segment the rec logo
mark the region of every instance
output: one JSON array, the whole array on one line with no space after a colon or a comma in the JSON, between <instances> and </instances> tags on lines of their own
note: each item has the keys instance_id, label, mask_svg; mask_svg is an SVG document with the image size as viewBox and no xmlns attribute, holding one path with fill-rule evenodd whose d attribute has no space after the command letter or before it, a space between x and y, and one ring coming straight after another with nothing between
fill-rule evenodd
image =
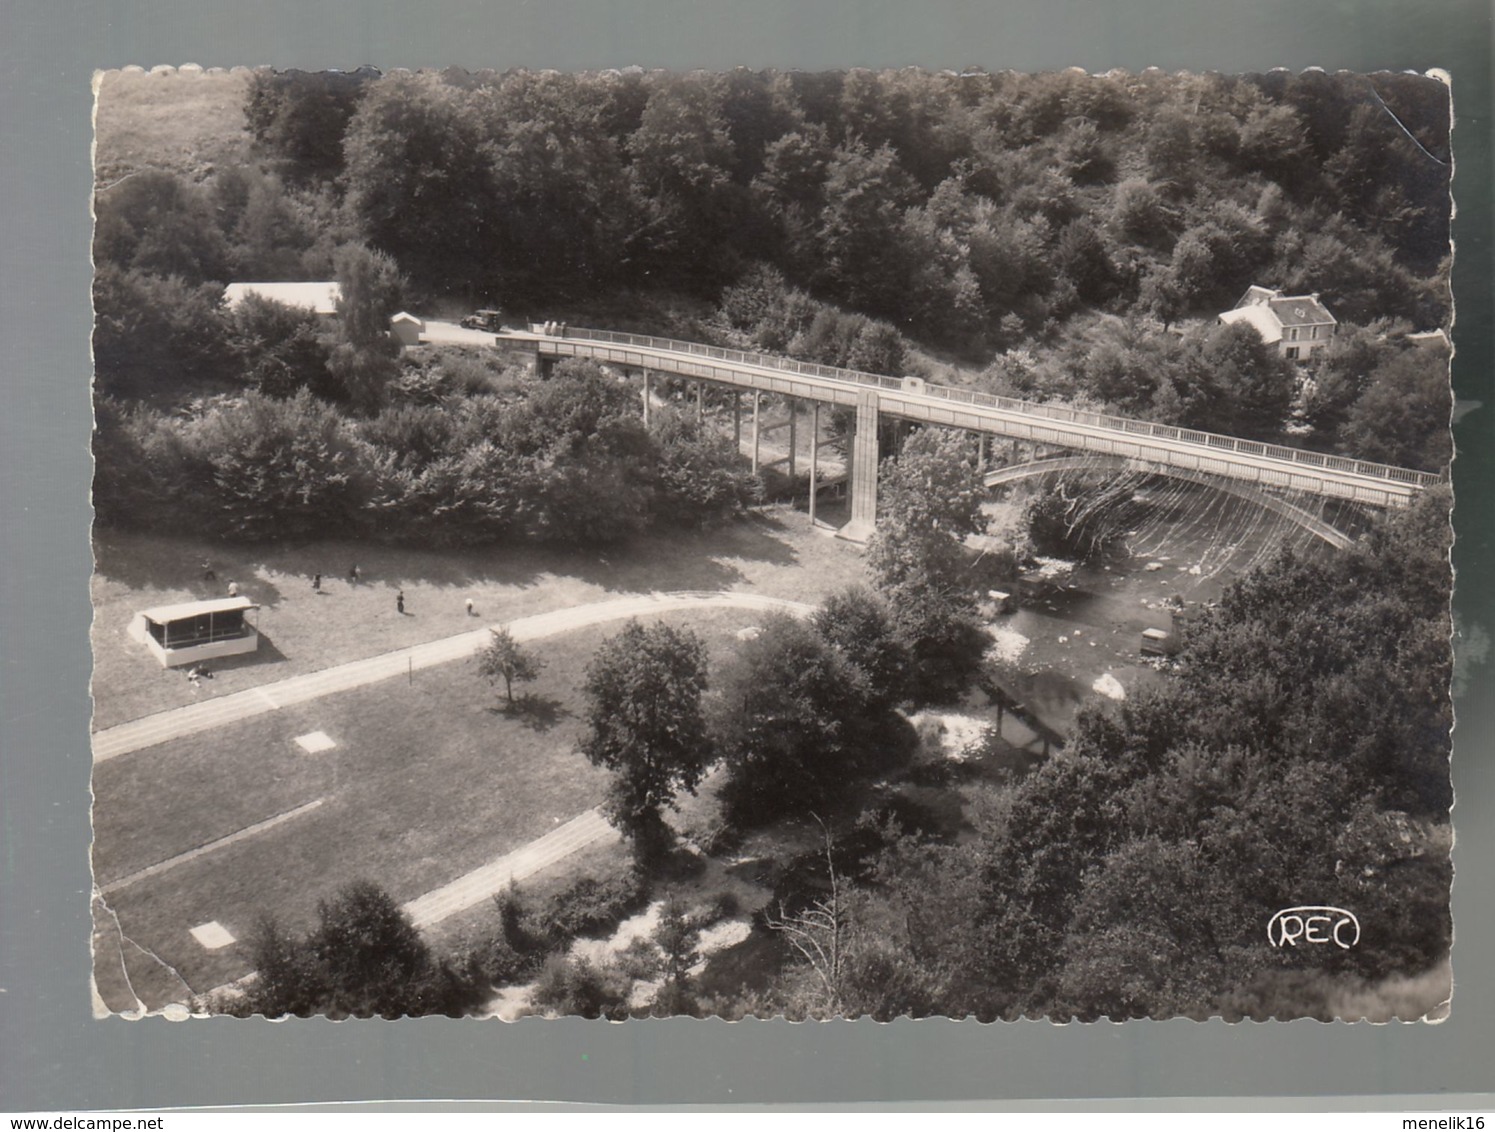
<instances>
[{"instance_id":1,"label":"rec logo","mask_svg":"<svg viewBox=\"0 0 1495 1132\"><path fill-rule=\"evenodd\" d=\"M1317 945L1332 944L1346 951L1355 947L1360 940L1360 926L1355 915L1347 910L1331 906L1297 906L1280 910L1270 918L1267 929L1269 943L1275 948L1305 944Z\"/></svg>"}]
</instances>

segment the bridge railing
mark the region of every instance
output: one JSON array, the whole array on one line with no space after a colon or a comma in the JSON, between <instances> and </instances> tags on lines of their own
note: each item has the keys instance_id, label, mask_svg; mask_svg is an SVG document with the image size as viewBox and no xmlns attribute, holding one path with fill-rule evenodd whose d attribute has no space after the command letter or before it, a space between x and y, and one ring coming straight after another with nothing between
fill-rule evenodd
<instances>
[{"instance_id":1,"label":"bridge railing","mask_svg":"<svg viewBox=\"0 0 1495 1132\"><path fill-rule=\"evenodd\" d=\"M926 397L1194 445L1290 462L1296 464L1419 486L1431 486L1445 481L1442 475L1153 422L1001 396L967 389L925 383L919 393ZM770 355L662 337L584 328L567 328L566 338L644 347L890 391L907 392L902 379Z\"/></svg>"}]
</instances>

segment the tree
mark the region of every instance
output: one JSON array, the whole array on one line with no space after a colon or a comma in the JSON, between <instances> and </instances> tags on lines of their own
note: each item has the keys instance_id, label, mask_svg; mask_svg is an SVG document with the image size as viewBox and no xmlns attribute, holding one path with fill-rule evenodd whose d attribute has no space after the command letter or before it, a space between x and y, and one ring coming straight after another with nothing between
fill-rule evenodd
<instances>
[{"instance_id":1,"label":"tree","mask_svg":"<svg viewBox=\"0 0 1495 1132\"><path fill-rule=\"evenodd\" d=\"M210 198L202 188L164 170L142 169L99 192L94 203L98 218L94 240L94 258L100 265L108 263L122 269L178 278L191 285L224 280L228 253L223 231L218 227Z\"/></svg>"},{"instance_id":2,"label":"tree","mask_svg":"<svg viewBox=\"0 0 1495 1132\"><path fill-rule=\"evenodd\" d=\"M258 146L272 157L292 182L301 183L332 180L342 171L344 132L369 84L380 77L372 68L349 72L256 71L245 107L245 118Z\"/></svg>"},{"instance_id":3,"label":"tree","mask_svg":"<svg viewBox=\"0 0 1495 1132\"><path fill-rule=\"evenodd\" d=\"M902 212L914 197L914 184L899 165L896 152L887 144L872 152L859 142L836 151L827 168L824 192L826 204L821 213L817 241L820 260L819 284L857 308L874 315L898 316L904 296L900 273Z\"/></svg>"},{"instance_id":4,"label":"tree","mask_svg":"<svg viewBox=\"0 0 1495 1132\"><path fill-rule=\"evenodd\" d=\"M466 104L465 94L433 74L405 74L386 76L368 86L344 134L346 206L366 242L395 258L416 285L442 293L480 288L493 274L498 246L493 167L485 153L477 119Z\"/></svg>"},{"instance_id":5,"label":"tree","mask_svg":"<svg viewBox=\"0 0 1495 1132\"><path fill-rule=\"evenodd\" d=\"M326 996L326 989L310 948L300 939L288 931L271 915L263 914L257 920L247 942L257 977L252 985L248 1000L249 1011L274 1019L290 1015L307 1017L315 1013Z\"/></svg>"},{"instance_id":6,"label":"tree","mask_svg":"<svg viewBox=\"0 0 1495 1132\"><path fill-rule=\"evenodd\" d=\"M252 293L245 296L232 312L235 349L243 360L246 381L268 396L286 399L305 387L324 400L334 399L342 392L329 373L329 351L319 334L319 317L311 311L286 305Z\"/></svg>"},{"instance_id":7,"label":"tree","mask_svg":"<svg viewBox=\"0 0 1495 1132\"><path fill-rule=\"evenodd\" d=\"M334 1016L387 1017L441 1013L456 1017L476 1006L481 997L481 988L456 976L446 963L432 953L407 916L384 890L369 881L356 881L343 886L332 899L319 902L317 924L303 939L286 932L273 917L261 917L249 942L259 975L249 992L249 1008L272 1017L326 1013Z\"/></svg>"},{"instance_id":8,"label":"tree","mask_svg":"<svg viewBox=\"0 0 1495 1132\"><path fill-rule=\"evenodd\" d=\"M985 645L984 636L970 618L976 599L965 577L968 564L963 539L980 529L980 504L985 490L972 448L964 434L928 427L912 435L897 458L883 462L879 524L867 554L868 568L891 609L898 634L912 655L910 695L916 699L942 699L959 692L974 673Z\"/></svg>"},{"instance_id":9,"label":"tree","mask_svg":"<svg viewBox=\"0 0 1495 1132\"><path fill-rule=\"evenodd\" d=\"M558 364L548 380L534 385L521 402L502 409L491 439L513 468L510 491L523 503L515 517L521 532L539 541L594 544L622 538L644 527L657 478L657 450L639 418L636 400L625 384L609 378L594 363L571 360Z\"/></svg>"},{"instance_id":10,"label":"tree","mask_svg":"<svg viewBox=\"0 0 1495 1132\"><path fill-rule=\"evenodd\" d=\"M391 1017L413 1012L420 979L432 965L431 953L410 920L386 892L370 882L357 881L344 886L332 900L318 902L318 925L307 940L326 978L334 1012L367 1016L376 1014Z\"/></svg>"},{"instance_id":11,"label":"tree","mask_svg":"<svg viewBox=\"0 0 1495 1132\"><path fill-rule=\"evenodd\" d=\"M617 251L635 223L635 204L629 194L621 131L615 135L608 127L609 90L587 75L516 71L505 74L495 87L478 91L484 150L491 162L495 190L490 222L495 226L494 285L502 296L521 292L532 303L553 295L569 297L600 291L632 267ZM625 78L618 76L618 88L628 88Z\"/></svg>"},{"instance_id":12,"label":"tree","mask_svg":"<svg viewBox=\"0 0 1495 1132\"><path fill-rule=\"evenodd\" d=\"M514 639L509 629L505 626L490 629L491 640L479 657L479 673L492 682L503 679L508 707L512 710L515 704L512 687L515 682L526 683L535 681L544 665Z\"/></svg>"},{"instance_id":13,"label":"tree","mask_svg":"<svg viewBox=\"0 0 1495 1132\"><path fill-rule=\"evenodd\" d=\"M869 735L865 676L801 620L776 612L765 618L758 636L743 643L721 673L713 723L715 741L729 771L724 796L735 816L752 820L803 810L830 801L845 789L848 778L860 771L876 748L876 736Z\"/></svg>"},{"instance_id":14,"label":"tree","mask_svg":"<svg viewBox=\"0 0 1495 1132\"><path fill-rule=\"evenodd\" d=\"M337 341L331 352L329 368L357 409L372 413L384 404L385 388L398 372L395 359L400 349L389 335L389 319L399 308L403 286L396 264L389 256L356 243L340 247L334 255L335 274L339 284Z\"/></svg>"},{"instance_id":15,"label":"tree","mask_svg":"<svg viewBox=\"0 0 1495 1132\"><path fill-rule=\"evenodd\" d=\"M711 287L734 275L738 266L733 228L740 227L747 192L732 182L733 149L723 108L724 88L718 76L695 74L658 78L638 126L626 143L632 159L628 172L637 212L643 223L630 242L637 255L659 273L690 285ZM691 255L688 248L716 247L713 256Z\"/></svg>"},{"instance_id":16,"label":"tree","mask_svg":"<svg viewBox=\"0 0 1495 1132\"><path fill-rule=\"evenodd\" d=\"M177 276L159 277L138 269L122 269L109 262L101 262L94 278L93 293L95 311L94 352L99 394L173 404L197 394L220 391L235 375L235 355L230 343L230 323L223 309L223 287L209 283L193 286Z\"/></svg>"},{"instance_id":17,"label":"tree","mask_svg":"<svg viewBox=\"0 0 1495 1132\"><path fill-rule=\"evenodd\" d=\"M762 481L745 466L730 438L707 430L693 419L673 410L659 413L651 427L651 435L658 447L656 498L653 511L660 519L686 527L706 526L741 514L747 507L762 500Z\"/></svg>"},{"instance_id":18,"label":"tree","mask_svg":"<svg viewBox=\"0 0 1495 1132\"><path fill-rule=\"evenodd\" d=\"M1452 398L1446 352L1429 349L1406 349L1382 362L1370 374L1367 388L1349 409L1340 437L1340 450L1361 459L1435 471L1444 469L1453 455L1450 422Z\"/></svg>"},{"instance_id":19,"label":"tree","mask_svg":"<svg viewBox=\"0 0 1495 1132\"><path fill-rule=\"evenodd\" d=\"M1264 343L1255 329L1244 323L1216 327L1204 341L1200 355L1201 363L1223 396L1211 409L1212 421L1200 422L1201 427L1255 438L1270 439L1280 432L1295 394L1296 374L1293 364L1280 356L1275 347Z\"/></svg>"},{"instance_id":20,"label":"tree","mask_svg":"<svg viewBox=\"0 0 1495 1132\"><path fill-rule=\"evenodd\" d=\"M591 763L614 772L604 809L610 821L632 840L636 854L647 861L663 851L671 840L660 810L673 804L680 790L694 795L709 762L710 750L700 702L708 684L705 645L693 632L661 624L646 628L634 619L618 635L605 641L587 668L584 690L588 700L588 731L580 747Z\"/></svg>"},{"instance_id":21,"label":"tree","mask_svg":"<svg viewBox=\"0 0 1495 1132\"><path fill-rule=\"evenodd\" d=\"M766 916L767 927L781 935L813 974L818 985L811 1002L811 1012L818 1017L833 1017L841 1013L844 999L851 922L849 902L851 889L836 871L831 833L821 821L828 877L828 891L825 896L811 899L806 907L791 915L781 903L777 916Z\"/></svg>"},{"instance_id":22,"label":"tree","mask_svg":"<svg viewBox=\"0 0 1495 1132\"><path fill-rule=\"evenodd\" d=\"M672 896L662 905L652 941L663 957L663 984L655 1000L656 1011L667 1016L691 1013L693 1006L690 988L690 971L701 959L699 951L700 930L688 914L685 904L678 896Z\"/></svg>"},{"instance_id":23,"label":"tree","mask_svg":"<svg viewBox=\"0 0 1495 1132\"><path fill-rule=\"evenodd\" d=\"M869 707L879 711L889 709L902 699L910 661L907 648L897 636L890 611L883 600L862 587L855 586L828 596L812 616L812 623L825 641L839 652L865 676Z\"/></svg>"},{"instance_id":24,"label":"tree","mask_svg":"<svg viewBox=\"0 0 1495 1132\"><path fill-rule=\"evenodd\" d=\"M362 483L353 436L338 413L303 389L286 400L251 392L238 401L217 407L184 427L183 439L191 458L188 481L178 488L200 502L192 520L218 536L253 540L324 536L351 531L362 502Z\"/></svg>"}]
</instances>

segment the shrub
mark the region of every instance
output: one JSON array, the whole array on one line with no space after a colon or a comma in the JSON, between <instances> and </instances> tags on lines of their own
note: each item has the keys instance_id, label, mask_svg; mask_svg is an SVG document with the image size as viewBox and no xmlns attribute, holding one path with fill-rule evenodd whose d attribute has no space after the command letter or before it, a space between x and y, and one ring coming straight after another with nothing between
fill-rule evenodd
<instances>
[{"instance_id":1,"label":"shrub","mask_svg":"<svg viewBox=\"0 0 1495 1132\"><path fill-rule=\"evenodd\" d=\"M619 971L631 979L649 981L658 978L661 970L661 958L659 950L655 944L645 937L637 936L618 953L616 961Z\"/></svg>"},{"instance_id":2,"label":"shrub","mask_svg":"<svg viewBox=\"0 0 1495 1132\"><path fill-rule=\"evenodd\" d=\"M742 832L724 814L715 814L688 824L679 830L682 839L696 845L707 857L714 857L734 850L741 844Z\"/></svg>"},{"instance_id":3,"label":"shrub","mask_svg":"<svg viewBox=\"0 0 1495 1132\"><path fill-rule=\"evenodd\" d=\"M584 960L568 958L563 952L554 952L546 959L531 998L536 1005L564 1016L622 1018L626 1007L627 989L619 972L598 967Z\"/></svg>"},{"instance_id":4,"label":"shrub","mask_svg":"<svg viewBox=\"0 0 1495 1132\"><path fill-rule=\"evenodd\" d=\"M526 952L517 949L500 934L464 950L456 958L456 965L470 980L497 987L520 982L534 973L542 961L543 952Z\"/></svg>"},{"instance_id":5,"label":"shrub","mask_svg":"<svg viewBox=\"0 0 1495 1132\"><path fill-rule=\"evenodd\" d=\"M702 922L712 924L736 917L740 913L741 905L740 899L735 891L723 890L715 895L710 902Z\"/></svg>"},{"instance_id":6,"label":"shrub","mask_svg":"<svg viewBox=\"0 0 1495 1132\"><path fill-rule=\"evenodd\" d=\"M642 908L647 895L645 878L636 870L630 869L620 874L607 878L585 877L578 879L550 898L540 919L542 933L553 947L575 938L599 935L614 928L624 918Z\"/></svg>"},{"instance_id":7,"label":"shrub","mask_svg":"<svg viewBox=\"0 0 1495 1132\"><path fill-rule=\"evenodd\" d=\"M184 435L213 511L190 516L193 527L206 526L227 537L261 540L315 536L326 537L349 532L358 507L359 463L351 435L336 412L303 390L285 401L254 394L212 411L188 427Z\"/></svg>"}]
</instances>

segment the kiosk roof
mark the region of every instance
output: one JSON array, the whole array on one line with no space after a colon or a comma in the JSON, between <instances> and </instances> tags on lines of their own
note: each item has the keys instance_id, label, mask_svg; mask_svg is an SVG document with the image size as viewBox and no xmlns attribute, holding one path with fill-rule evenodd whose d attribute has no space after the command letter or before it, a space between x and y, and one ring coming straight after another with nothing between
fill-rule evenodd
<instances>
[{"instance_id":1,"label":"kiosk roof","mask_svg":"<svg viewBox=\"0 0 1495 1132\"><path fill-rule=\"evenodd\" d=\"M141 616L155 623L162 624L209 614L259 608L259 604L244 596L236 596L202 601L192 602L156 607L142 611Z\"/></svg>"}]
</instances>

